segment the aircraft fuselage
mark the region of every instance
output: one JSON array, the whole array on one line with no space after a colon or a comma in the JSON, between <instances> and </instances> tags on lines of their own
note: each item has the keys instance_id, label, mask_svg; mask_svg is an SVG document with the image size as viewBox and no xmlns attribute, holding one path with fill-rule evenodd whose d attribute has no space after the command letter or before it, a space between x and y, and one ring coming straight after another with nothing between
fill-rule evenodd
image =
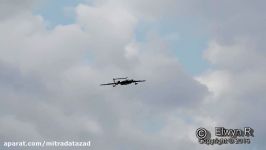
<instances>
[{"instance_id":1,"label":"aircraft fuselage","mask_svg":"<svg viewBox=\"0 0 266 150\"><path fill-rule=\"evenodd\" d=\"M118 84L123 85L125 85L133 83L133 80L125 80L123 81L118 81Z\"/></svg>"}]
</instances>

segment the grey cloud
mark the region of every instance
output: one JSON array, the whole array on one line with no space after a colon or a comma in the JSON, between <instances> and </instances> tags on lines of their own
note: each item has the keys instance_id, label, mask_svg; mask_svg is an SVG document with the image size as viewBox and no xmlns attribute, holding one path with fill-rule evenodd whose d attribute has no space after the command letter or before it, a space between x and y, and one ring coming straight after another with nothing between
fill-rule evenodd
<instances>
[{"instance_id":1,"label":"grey cloud","mask_svg":"<svg viewBox=\"0 0 266 150\"><path fill-rule=\"evenodd\" d=\"M212 13L210 19L214 30L212 30L213 41L210 41L210 45L205 53L206 58L212 63L214 64L214 68L210 73L218 71L225 71L228 73L230 80L225 82L227 88L217 88L214 92L220 93L218 97L213 97L211 102L206 106L207 112L212 112L212 117L221 125L234 127L243 126L252 126L256 131L256 138L253 139L254 143L248 148L264 149L265 145L262 141L265 131L262 127L266 122L262 115L265 109L260 106L265 105L265 95L262 89L264 89L266 84L265 83L262 76L265 76L265 69L261 66L265 66L265 44L262 39L265 37L264 26L265 23L263 15L265 10L261 6L265 2L261 1L235 2L219 5L220 9L216 10L219 15ZM209 87L217 82L218 78L209 78L210 80L206 82ZM222 9L227 9L228 11L222 11ZM211 109L214 107L218 108L215 110ZM220 86L218 83L216 86Z\"/></svg>"},{"instance_id":2,"label":"grey cloud","mask_svg":"<svg viewBox=\"0 0 266 150\"><path fill-rule=\"evenodd\" d=\"M32 0L26 0L22 1L18 0L2 0L0 3L0 20L5 19L7 19L13 16L22 12L29 11L33 5L34 1Z\"/></svg>"}]
</instances>

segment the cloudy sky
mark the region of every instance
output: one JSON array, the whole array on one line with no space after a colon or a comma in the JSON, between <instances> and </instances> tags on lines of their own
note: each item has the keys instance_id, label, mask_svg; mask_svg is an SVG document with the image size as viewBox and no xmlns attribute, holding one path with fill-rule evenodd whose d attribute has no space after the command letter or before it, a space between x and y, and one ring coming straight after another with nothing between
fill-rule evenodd
<instances>
[{"instance_id":1,"label":"cloudy sky","mask_svg":"<svg viewBox=\"0 0 266 150\"><path fill-rule=\"evenodd\" d=\"M0 0L0 142L7 141L64 141L68 140L85 141L91 140L92 145L91 149L98 150L169 150L184 149L193 150L197 149L204 150L214 149L219 150L231 149L238 150L266 150L265 138L266 132L265 102L266 76L266 15L265 2L261 0L225 0L221 1L207 0L80 0L73 1L61 0ZM255 131L255 136L249 145L230 145L214 146L200 145L195 135L196 128L202 127L212 130L217 126L223 126L227 128L242 128L250 125ZM99 86L99 84L111 81L113 77L127 77L137 79L144 79L148 81L139 85L119 86L115 88L107 86Z\"/></svg>"}]
</instances>

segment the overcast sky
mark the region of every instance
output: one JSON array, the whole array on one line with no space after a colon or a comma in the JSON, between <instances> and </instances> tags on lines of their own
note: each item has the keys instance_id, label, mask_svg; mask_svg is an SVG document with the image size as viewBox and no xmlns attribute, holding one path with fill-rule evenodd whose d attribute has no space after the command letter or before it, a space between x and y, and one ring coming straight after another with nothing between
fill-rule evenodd
<instances>
[{"instance_id":1,"label":"overcast sky","mask_svg":"<svg viewBox=\"0 0 266 150\"><path fill-rule=\"evenodd\" d=\"M0 0L0 141L64 141L68 140L85 141L91 140L93 150L171 150L184 149L193 150L197 149L204 150L214 149L219 150L231 149L238 150L266 150L265 138L266 132L266 119L265 115L266 97L266 49L266 16L265 2L261 0L225 0L219 1L207 0L77 0L73 2L60 0L56 1L50 0ZM249 126L255 130L255 136L249 145L230 145L214 146L200 145L195 135L196 128L203 127L212 131L217 126L222 126L228 128L241 128ZM125 77L148 80L143 84L113 87L98 85L112 81L112 77Z\"/></svg>"}]
</instances>

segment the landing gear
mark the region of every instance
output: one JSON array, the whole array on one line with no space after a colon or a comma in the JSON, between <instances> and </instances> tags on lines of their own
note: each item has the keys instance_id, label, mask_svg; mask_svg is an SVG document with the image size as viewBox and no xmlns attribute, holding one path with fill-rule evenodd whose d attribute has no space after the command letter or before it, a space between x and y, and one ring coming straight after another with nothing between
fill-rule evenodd
<instances>
[{"instance_id":1,"label":"landing gear","mask_svg":"<svg viewBox=\"0 0 266 150\"><path fill-rule=\"evenodd\" d=\"M135 82L135 85L139 84Z\"/></svg>"}]
</instances>

